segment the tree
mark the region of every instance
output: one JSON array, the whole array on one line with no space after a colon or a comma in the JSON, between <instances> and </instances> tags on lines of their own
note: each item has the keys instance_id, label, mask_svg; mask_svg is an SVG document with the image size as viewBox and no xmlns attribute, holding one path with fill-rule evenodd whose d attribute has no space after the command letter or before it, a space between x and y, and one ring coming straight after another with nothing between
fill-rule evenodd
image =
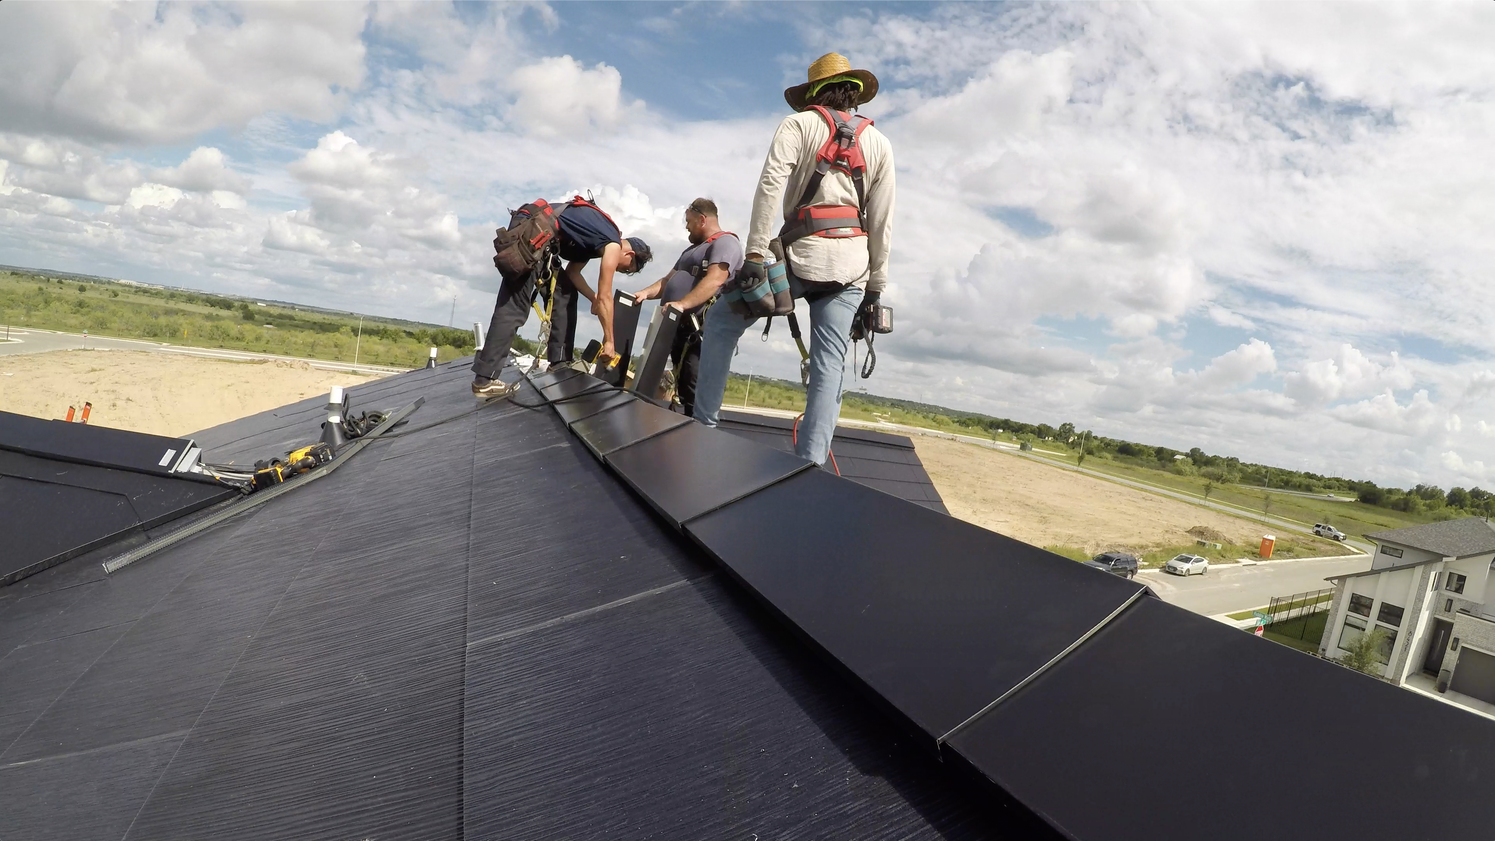
<instances>
[{"instance_id":1,"label":"tree","mask_svg":"<svg viewBox=\"0 0 1495 841\"><path fill-rule=\"evenodd\" d=\"M1352 669L1370 675L1377 676L1383 663L1381 655L1386 643L1386 633L1377 626L1367 633L1363 633L1346 649L1347 653L1340 659L1340 663Z\"/></svg>"},{"instance_id":2,"label":"tree","mask_svg":"<svg viewBox=\"0 0 1495 841\"><path fill-rule=\"evenodd\" d=\"M1360 490L1358 497L1358 501L1367 505L1380 506L1385 502L1386 496L1384 489L1371 485Z\"/></svg>"},{"instance_id":3,"label":"tree","mask_svg":"<svg viewBox=\"0 0 1495 841\"><path fill-rule=\"evenodd\" d=\"M1203 487L1204 498L1207 502L1211 493L1215 487L1215 482L1211 479L1207 479Z\"/></svg>"},{"instance_id":4,"label":"tree","mask_svg":"<svg viewBox=\"0 0 1495 841\"><path fill-rule=\"evenodd\" d=\"M1059 440L1068 443L1076 434L1076 429L1072 423L1066 422L1058 426L1057 435Z\"/></svg>"},{"instance_id":5,"label":"tree","mask_svg":"<svg viewBox=\"0 0 1495 841\"><path fill-rule=\"evenodd\" d=\"M1460 487L1453 487L1448 491L1446 499L1448 506L1463 509L1468 508L1470 504L1471 500L1470 494L1464 489Z\"/></svg>"}]
</instances>

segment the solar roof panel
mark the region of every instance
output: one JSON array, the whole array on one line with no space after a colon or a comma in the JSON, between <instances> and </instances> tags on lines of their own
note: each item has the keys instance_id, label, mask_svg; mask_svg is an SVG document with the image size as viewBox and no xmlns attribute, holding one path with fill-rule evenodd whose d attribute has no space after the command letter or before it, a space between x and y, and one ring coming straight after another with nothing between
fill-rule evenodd
<instances>
[{"instance_id":1,"label":"solar roof panel","mask_svg":"<svg viewBox=\"0 0 1495 841\"><path fill-rule=\"evenodd\" d=\"M942 738L1039 671L1144 590L1138 585L1098 573L1042 550L899 500L816 469L800 474L687 524L686 532L722 562L735 577L933 740Z\"/></svg>"},{"instance_id":2,"label":"solar roof panel","mask_svg":"<svg viewBox=\"0 0 1495 841\"><path fill-rule=\"evenodd\" d=\"M810 466L808 462L791 455L762 448L729 433L692 423L615 451L606 457L607 463L657 510L673 523L678 524L727 504Z\"/></svg>"},{"instance_id":3,"label":"solar roof panel","mask_svg":"<svg viewBox=\"0 0 1495 841\"><path fill-rule=\"evenodd\" d=\"M1063 661L951 740L948 745L996 782L1080 841L1134 837L1173 841L1213 838L1292 838L1489 839L1495 818L1489 782L1495 778L1495 727L1474 715L1153 599L1139 601ZM1122 781L1121 785L1087 785L1077 797L1076 779Z\"/></svg>"},{"instance_id":4,"label":"solar roof panel","mask_svg":"<svg viewBox=\"0 0 1495 841\"><path fill-rule=\"evenodd\" d=\"M573 431L595 453L602 456L689 423L694 423L691 419L641 400L634 399L622 407L590 417L573 425Z\"/></svg>"}]
</instances>

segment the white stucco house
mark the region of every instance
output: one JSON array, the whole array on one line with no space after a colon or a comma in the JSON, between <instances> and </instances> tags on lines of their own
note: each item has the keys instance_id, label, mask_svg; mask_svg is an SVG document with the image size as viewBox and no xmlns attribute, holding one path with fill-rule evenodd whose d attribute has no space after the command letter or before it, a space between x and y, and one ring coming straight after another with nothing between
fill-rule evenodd
<instances>
[{"instance_id":1,"label":"white stucco house","mask_svg":"<svg viewBox=\"0 0 1495 841\"><path fill-rule=\"evenodd\" d=\"M1481 518L1464 518L1365 535L1378 544L1370 570L1331 578L1336 590L1319 651L1322 656L1339 659L1353 639L1379 626L1389 637L1382 651L1383 675L1392 682L1457 694L1495 705L1495 581L1490 580L1495 556L1495 527Z\"/></svg>"}]
</instances>

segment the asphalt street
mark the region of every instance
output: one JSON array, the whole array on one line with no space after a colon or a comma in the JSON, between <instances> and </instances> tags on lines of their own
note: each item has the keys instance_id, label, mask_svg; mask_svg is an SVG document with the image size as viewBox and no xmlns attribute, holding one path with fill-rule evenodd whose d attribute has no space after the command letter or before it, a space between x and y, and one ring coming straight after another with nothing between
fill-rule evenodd
<instances>
[{"instance_id":1,"label":"asphalt street","mask_svg":"<svg viewBox=\"0 0 1495 841\"><path fill-rule=\"evenodd\" d=\"M1149 586L1163 600L1197 613L1213 615L1250 609L1268 604L1272 598L1327 588L1333 585L1323 579L1329 576L1369 570L1371 557L1364 554L1347 557L1264 562L1253 565L1229 565L1212 567L1206 574L1184 578L1155 570L1143 570L1135 580Z\"/></svg>"},{"instance_id":2,"label":"asphalt street","mask_svg":"<svg viewBox=\"0 0 1495 841\"><path fill-rule=\"evenodd\" d=\"M12 327L9 334L11 341L6 342L4 329L0 327L0 356L74 349L91 349L143 351L240 361L263 359L305 362L316 369L346 371L354 367L346 362L309 359L233 350L200 348L148 341L121 339L37 330L23 330ZM380 373L399 373L408 369L360 364L356 370Z\"/></svg>"}]
</instances>

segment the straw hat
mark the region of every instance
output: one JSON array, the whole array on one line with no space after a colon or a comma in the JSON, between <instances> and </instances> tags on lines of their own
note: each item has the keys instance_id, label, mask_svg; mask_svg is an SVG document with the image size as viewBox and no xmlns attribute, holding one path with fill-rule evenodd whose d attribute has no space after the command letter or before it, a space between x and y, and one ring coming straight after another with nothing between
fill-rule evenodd
<instances>
[{"instance_id":1,"label":"straw hat","mask_svg":"<svg viewBox=\"0 0 1495 841\"><path fill-rule=\"evenodd\" d=\"M796 111L804 111L808 106L807 100L810 90L816 82L836 76L849 76L860 80L863 86L858 105L866 103L874 98L878 90L878 80L870 71L859 69L852 69L850 62L842 55L833 52L822 56L810 65L807 73L808 81L804 84L791 87L785 90L785 100Z\"/></svg>"}]
</instances>

